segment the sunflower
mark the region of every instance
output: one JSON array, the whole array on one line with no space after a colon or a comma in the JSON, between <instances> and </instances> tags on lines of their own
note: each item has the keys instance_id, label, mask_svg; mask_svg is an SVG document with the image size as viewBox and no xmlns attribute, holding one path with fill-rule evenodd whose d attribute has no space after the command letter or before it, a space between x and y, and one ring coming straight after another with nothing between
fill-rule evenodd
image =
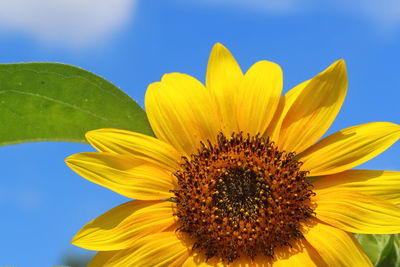
<instances>
[{"instance_id":1,"label":"sunflower","mask_svg":"<svg viewBox=\"0 0 400 267\"><path fill-rule=\"evenodd\" d=\"M216 44L212 50L208 64L205 86L193 77L179 73L165 74L160 81L149 85L145 98L147 115L156 138L137 133L115 129L101 129L88 132L86 138L99 152L79 153L66 159L67 164L80 175L133 200L116 207L90 222L79 231L72 241L74 245L99 252L88 266L371 266L371 263L351 233L374 234L391 234L400 232L400 172L351 169L383 152L400 138L400 126L389 122L373 122L347 128L319 140L326 132L339 112L347 91L347 76L344 60L339 60L313 78L298 85L281 97L282 85L282 71L277 64L266 61L258 61L244 74L232 55L222 44Z\"/></svg>"}]
</instances>

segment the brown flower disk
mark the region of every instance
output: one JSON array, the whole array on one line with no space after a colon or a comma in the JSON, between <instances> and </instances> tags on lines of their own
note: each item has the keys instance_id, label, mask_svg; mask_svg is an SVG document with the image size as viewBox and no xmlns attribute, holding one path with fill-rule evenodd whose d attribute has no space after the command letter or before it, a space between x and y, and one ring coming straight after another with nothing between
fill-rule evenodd
<instances>
[{"instance_id":1,"label":"brown flower disk","mask_svg":"<svg viewBox=\"0 0 400 267\"><path fill-rule=\"evenodd\" d=\"M278 151L276 147L268 138L257 136L245 136L241 133L235 133L229 138L220 133L217 138L217 144L203 143L197 153L188 158L184 157L180 168L175 174L178 179L178 189L173 191L177 205L176 214L179 225L178 231L187 233L194 242L193 249L203 252L208 259L215 256L226 262L231 262L242 256L247 256L253 259L258 255L262 254L272 258L276 248L290 246L293 241L303 237L301 230L301 224L307 221L313 214L310 198L313 194L310 183L305 180L307 172L299 170L301 163L294 159L295 153L289 153Z\"/></svg>"}]
</instances>

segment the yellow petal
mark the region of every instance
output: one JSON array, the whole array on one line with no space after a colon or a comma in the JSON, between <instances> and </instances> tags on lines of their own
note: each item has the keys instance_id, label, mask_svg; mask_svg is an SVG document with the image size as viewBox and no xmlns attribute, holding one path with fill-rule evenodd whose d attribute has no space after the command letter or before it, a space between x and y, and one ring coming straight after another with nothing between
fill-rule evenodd
<instances>
[{"instance_id":1,"label":"yellow petal","mask_svg":"<svg viewBox=\"0 0 400 267\"><path fill-rule=\"evenodd\" d=\"M253 65L247 72L240 86L238 94L238 119L239 129L244 132L253 135L259 134L263 135L273 116L279 102L283 84L282 71L278 64L266 61L260 61Z\"/></svg>"},{"instance_id":2,"label":"yellow petal","mask_svg":"<svg viewBox=\"0 0 400 267\"><path fill-rule=\"evenodd\" d=\"M92 221L85 226L77 233L72 242L75 245L86 249L103 251L112 250L119 250L129 248L136 241L143 236L156 233L163 231L175 223L173 215L173 209L176 204L166 201L145 201L135 200L123 204L110 210Z\"/></svg>"},{"instance_id":3,"label":"yellow petal","mask_svg":"<svg viewBox=\"0 0 400 267\"><path fill-rule=\"evenodd\" d=\"M390 201L396 205L400 205L400 172L398 171L363 170L348 170L343 172L322 177L314 182L313 183L315 189L319 191L325 190L340 191L348 190L349 191L355 191L367 195L375 196Z\"/></svg>"},{"instance_id":4,"label":"yellow petal","mask_svg":"<svg viewBox=\"0 0 400 267\"><path fill-rule=\"evenodd\" d=\"M292 267L296 266L300 267L302 266L307 267L312 266L319 267L328 266L322 259L318 253L317 251L308 244L305 243L307 242L302 242L304 246L302 250L297 253L296 253L285 258L282 258L273 263L273 267Z\"/></svg>"},{"instance_id":5,"label":"yellow petal","mask_svg":"<svg viewBox=\"0 0 400 267\"><path fill-rule=\"evenodd\" d=\"M100 129L87 132L86 137L90 144L101 152L107 152L121 154L131 155L137 158L143 158L162 167L169 169L172 171L178 167L181 158L179 153L170 145L158 139L142 134L124 130L114 129Z\"/></svg>"},{"instance_id":6,"label":"yellow petal","mask_svg":"<svg viewBox=\"0 0 400 267\"><path fill-rule=\"evenodd\" d=\"M345 190L343 191L332 188L332 190L313 190L316 193L315 200L317 204L315 211L317 218L331 225L349 232L367 234L391 234L400 233L400 208L385 200L355 192Z\"/></svg>"},{"instance_id":7,"label":"yellow petal","mask_svg":"<svg viewBox=\"0 0 400 267\"><path fill-rule=\"evenodd\" d=\"M182 267L223 267L228 266L228 265L221 262L215 257L213 257L207 260L206 256L202 253L198 253L194 251L185 261L182 265Z\"/></svg>"},{"instance_id":8,"label":"yellow petal","mask_svg":"<svg viewBox=\"0 0 400 267\"><path fill-rule=\"evenodd\" d=\"M190 76L178 73L173 73L164 75L161 82L150 84L147 90L145 98L145 104L148 117L153 130L158 138L170 144L180 153L187 156L197 151L201 141L211 140L215 141L216 137L220 130L221 126L215 101L208 90L197 80Z\"/></svg>"},{"instance_id":9,"label":"yellow petal","mask_svg":"<svg viewBox=\"0 0 400 267\"><path fill-rule=\"evenodd\" d=\"M273 266L280 267L305 266L303 267L316 266L321 267L326 265L316 251L309 245L305 245L300 251L294 254L289 256L285 253L280 256L279 259L272 263L270 259L263 256L258 255L253 261L249 258L244 258L242 257L229 264L224 263L219 261L216 257L211 258L206 261L206 257L203 255L195 253L189 257L181 267L193 267L198 266L207 267L211 266L216 267L221 267L225 266L234 267L269 267Z\"/></svg>"},{"instance_id":10,"label":"yellow petal","mask_svg":"<svg viewBox=\"0 0 400 267\"><path fill-rule=\"evenodd\" d=\"M100 251L94 256L88 264L87 267L93 267L106 266L106 263L119 251Z\"/></svg>"},{"instance_id":11,"label":"yellow petal","mask_svg":"<svg viewBox=\"0 0 400 267\"><path fill-rule=\"evenodd\" d=\"M205 263L206 265L203 264L203 265L197 263L194 258L193 256L189 256L185 261L184 263L183 261L182 267L193 267L202 266L204 267L211 266L206 263Z\"/></svg>"},{"instance_id":12,"label":"yellow petal","mask_svg":"<svg viewBox=\"0 0 400 267\"><path fill-rule=\"evenodd\" d=\"M239 86L243 77L240 67L230 52L221 44L217 43L213 48L209 58L206 79L206 86L214 96L218 105L222 120L222 130L226 135L230 135L233 131L238 132L236 113L237 111L237 99L236 99Z\"/></svg>"},{"instance_id":13,"label":"yellow petal","mask_svg":"<svg viewBox=\"0 0 400 267\"><path fill-rule=\"evenodd\" d=\"M283 267L302 266L306 267L313 266L319 266L317 267L327 266L319 255L309 244L305 244L301 250L301 251L289 256L285 253L280 256L279 259L272 263L270 259L263 256L258 255L253 261L249 258L244 258L242 257L229 264L224 263L219 261L216 257L211 258L206 261L206 257L201 254L195 253L187 258L182 267L194 267L198 266L207 267L211 266L216 267L221 267L225 266L234 267L277 267Z\"/></svg>"},{"instance_id":14,"label":"yellow petal","mask_svg":"<svg viewBox=\"0 0 400 267\"><path fill-rule=\"evenodd\" d=\"M339 60L333 64L324 71L305 83L300 84L298 88L292 89L297 92L300 87L302 92L296 94L296 99L288 101L289 108L283 108L286 112L280 115L284 117L280 131L278 145L283 150L299 153L315 143L328 129L337 115L343 103L347 90L347 77L345 64L343 60Z\"/></svg>"},{"instance_id":15,"label":"yellow petal","mask_svg":"<svg viewBox=\"0 0 400 267\"><path fill-rule=\"evenodd\" d=\"M282 250L277 257L278 259L275 261L272 260L263 255L258 255L252 260L247 257L241 257L233 262L229 264L221 262L216 256L207 260L204 254L200 254L195 252L187 258L182 267L193 267L198 266L207 267L211 266L216 267L222 267L226 266L233 267L271 267L302 266L306 267L311 266L316 266L320 267L327 266L319 255L310 245L305 242L301 242L301 249L297 248L295 253L291 254L293 252L288 252L286 248L282 248Z\"/></svg>"},{"instance_id":16,"label":"yellow petal","mask_svg":"<svg viewBox=\"0 0 400 267\"><path fill-rule=\"evenodd\" d=\"M112 266L180 266L186 260L189 255L189 248L179 239L177 237L175 232L163 232L147 236L137 241L132 248L120 251L106 264Z\"/></svg>"},{"instance_id":17,"label":"yellow petal","mask_svg":"<svg viewBox=\"0 0 400 267\"><path fill-rule=\"evenodd\" d=\"M340 266L344 267L351 266L363 267L372 265L370 261L363 251L359 244L352 235L339 229L320 223L319 223L310 228L309 230L305 235L306 240L309 242L327 264L329 266Z\"/></svg>"},{"instance_id":18,"label":"yellow petal","mask_svg":"<svg viewBox=\"0 0 400 267\"><path fill-rule=\"evenodd\" d=\"M254 259L252 262L250 258L241 256L243 257L241 257L230 264L229 267L263 267L267 266L270 267L273 265L267 265L257 261L257 259Z\"/></svg>"},{"instance_id":19,"label":"yellow petal","mask_svg":"<svg viewBox=\"0 0 400 267\"><path fill-rule=\"evenodd\" d=\"M298 97L303 91L304 88L308 85L310 81L307 81L302 83L288 91L285 95L281 97L273 118L268 127L265 134L267 136L279 146L279 135L281 130L282 124L284 120L286 115L291 107L296 101Z\"/></svg>"},{"instance_id":20,"label":"yellow petal","mask_svg":"<svg viewBox=\"0 0 400 267\"><path fill-rule=\"evenodd\" d=\"M310 171L310 176L319 176L342 172L357 166L365 162L381 153L388 148L400 138L400 126L389 122L373 122L344 129L333 134L323 139L304 152L300 159L303 163L301 170Z\"/></svg>"},{"instance_id":21,"label":"yellow petal","mask_svg":"<svg viewBox=\"0 0 400 267\"><path fill-rule=\"evenodd\" d=\"M67 165L77 173L87 179L95 183L110 189L129 198L145 200L155 200L164 199L174 196L168 191L174 188L174 180L172 174L166 170L160 168L144 160L125 155L120 155L111 153L99 152L89 152L87 153L81 153L70 156L66 160Z\"/></svg>"}]
</instances>

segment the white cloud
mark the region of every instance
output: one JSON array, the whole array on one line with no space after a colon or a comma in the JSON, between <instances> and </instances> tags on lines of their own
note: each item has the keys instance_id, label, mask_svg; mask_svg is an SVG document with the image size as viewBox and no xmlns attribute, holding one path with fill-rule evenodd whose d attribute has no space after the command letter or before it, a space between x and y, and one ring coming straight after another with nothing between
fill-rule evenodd
<instances>
[{"instance_id":1,"label":"white cloud","mask_svg":"<svg viewBox=\"0 0 400 267\"><path fill-rule=\"evenodd\" d=\"M295 12L301 9L303 9L302 5L309 0L203 0L202 3L217 5L234 6L242 8L246 8L257 11L260 11L277 14L286 13L290 13ZM200 1L192 0L194 2L200 3Z\"/></svg>"},{"instance_id":2,"label":"white cloud","mask_svg":"<svg viewBox=\"0 0 400 267\"><path fill-rule=\"evenodd\" d=\"M377 24L381 29L388 30L392 30L400 25L400 0L355 0L351 1L345 0L336 1L335 2L339 8L344 11L349 12L357 16L361 16Z\"/></svg>"},{"instance_id":3,"label":"white cloud","mask_svg":"<svg viewBox=\"0 0 400 267\"><path fill-rule=\"evenodd\" d=\"M231 7L264 12L268 14L279 15L283 15L295 13L310 14L318 13L323 9L324 15L328 9L333 13L341 13L346 14L349 16L358 17L367 21L377 26L381 30L390 32L396 29L400 26L400 0L328 0L324 1L316 0L201 0L175 0L181 3L189 2L193 4L205 4L209 5Z\"/></svg>"},{"instance_id":4,"label":"white cloud","mask_svg":"<svg viewBox=\"0 0 400 267\"><path fill-rule=\"evenodd\" d=\"M131 16L136 0L0 0L0 30L11 32L21 32L28 34L41 41L52 44L53 43L79 47L84 46L103 41L108 38L119 29L127 23Z\"/></svg>"}]
</instances>

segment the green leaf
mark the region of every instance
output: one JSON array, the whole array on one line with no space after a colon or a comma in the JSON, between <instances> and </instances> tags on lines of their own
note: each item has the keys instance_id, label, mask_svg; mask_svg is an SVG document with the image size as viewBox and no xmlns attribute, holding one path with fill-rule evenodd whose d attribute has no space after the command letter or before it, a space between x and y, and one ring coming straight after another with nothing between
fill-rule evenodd
<instances>
[{"instance_id":1,"label":"green leaf","mask_svg":"<svg viewBox=\"0 0 400 267\"><path fill-rule=\"evenodd\" d=\"M373 235L355 234L356 237L372 262L374 266L381 267L400 267L400 234L388 235Z\"/></svg>"},{"instance_id":2,"label":"green leaf","mask_svg":"<svg viewBox=\"0 0 400 267\"><path fill-rule=\"evenodd\" d=\"M73 66L55 63L23 63L21 64L0 64L0 145L4 145L37 141L58 141L85 142L84 133L90 130L101 128L116 128L130 130L149 135L153 135L146 116L142 108L128 96L115 86L97 75Z\"/></svg>"}]
</instances>

